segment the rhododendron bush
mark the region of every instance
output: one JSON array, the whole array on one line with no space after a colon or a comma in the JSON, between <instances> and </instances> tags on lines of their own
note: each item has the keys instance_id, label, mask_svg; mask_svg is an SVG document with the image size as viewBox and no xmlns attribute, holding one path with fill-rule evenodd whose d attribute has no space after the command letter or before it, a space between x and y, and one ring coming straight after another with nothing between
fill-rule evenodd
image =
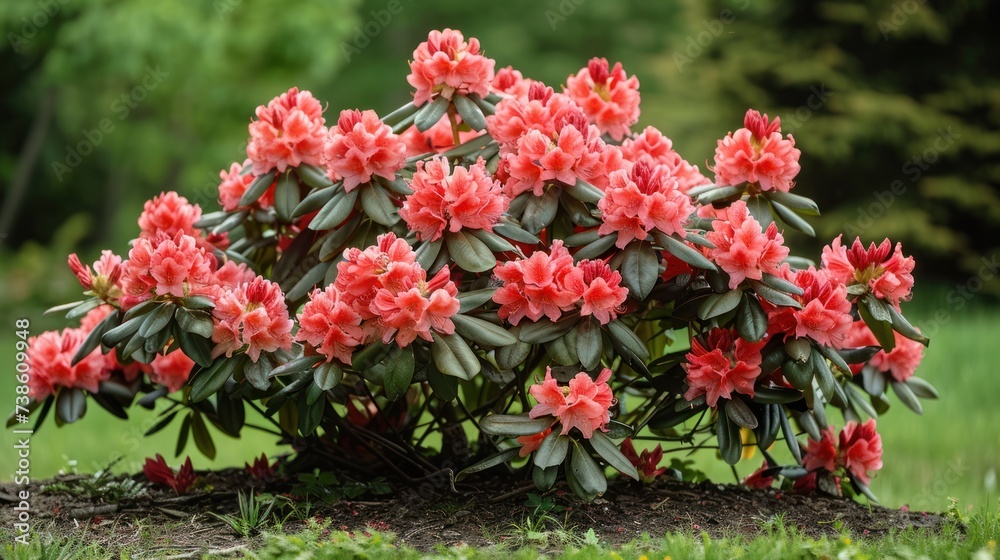
<instances>
[{"instance_id":1,"label":"rhododendron bush","mask_svg":"<svg viewBox=\"0 0 1000 560\"><path fill-rule=\"evenodd\" d=\"M699 166L684 160L661 130L639 127L640 82L620 65L596 57L555 89L485 57L478 41L448 29L433 32L414 51L408 77L414 101L381 116L371 108L331 112L308 92L293 88L257 108L249 126L249 147L220 173L219 211L209 212L171 191L146 202L132 246L118 255L107 250L90 266L73 254L68 261L89 299L59 308L80 325L38 335L30 344L32 406L40 422L51 409L59 423L77 421L91 401L124 419L130 406L158 407L162 419L150 430L179 429L178 454L189 441L211 457L213 430L238 437L252 408L311 466L392 475L400 486L442 471L464 477L489 469L513 469L546 490L562 479L582 498L601 495L614 474L648 482L670 471L659 464L665 453L715 446L721 460L733 465L757 446L765 462L745 483L835 493L863 494L883 461L876 419L890 407L889 393L915 412L935 390L914 374L927 341L901 314L912 290L914 261L898 245L834 238L815 262L789 253L786 237L814 232L807 220L820 212L795 183L801 151L777 118L751 110L718 143L713 162ZM635 444L661 442L639 453Z\"/></svg>"}]
</instances>

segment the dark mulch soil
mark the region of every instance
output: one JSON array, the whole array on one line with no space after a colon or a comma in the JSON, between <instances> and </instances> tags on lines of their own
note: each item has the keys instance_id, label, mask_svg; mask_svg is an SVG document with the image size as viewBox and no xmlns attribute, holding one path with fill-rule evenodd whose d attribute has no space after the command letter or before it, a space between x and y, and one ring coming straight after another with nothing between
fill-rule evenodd
<instances>
[{"instance_id":1,"label":"dark mulch soil","mask_svg":"<svg viewBox=\"0 0 1000 560\"><path fill-rule=\"evenodd\" d=\"M557 490L552 497L556 504L570 508L567 527L582 532L592 527L599 538L610 543L626 542L645 532L653 536L676 531L700 534L703 530L714 536L760 534L767 522L781 516L785 525L812 536L837 533L843 528L858 536L877 536L898 528L915 527L937 531L944 521L938 514L871 507L832 497L811 497L704 482L697 485L665 479L649 486L622 481L613 482L605 496L585 504L568 493ZM144 531L154 547L193 552L237 546L246 542L206 512L233 513L237 508L236 492L254 487L258 492L287 493L292 487L286 479L263 484L252 480L243 470L229 470L199 473L202 479L191 495L178 497L169 489L154 488L136 500L111 504L42 491L42 486L54 481L38 481L30 487L33 526L59 533L86 531L87 535L113 547L125 545ZM313 515L330 521L330 529L362 532L370 528L395 533L401 542L422 550L441 544L491 545L515 532L512 524L521 522L534 510L525 505L526 495L534 491L530 481L480 477L471 484L459 483L457 494L450 492L449 482L431 480L415 488L406 488L385 496L368 496L314 508ZM13 502L15 492L24 489L7 483L0 485L0 502ZM2 505L2 527L11 528L12 505ZM293 531L302 526L289 521L284 530ZM553 515L561 520L567 512Z\"/></svg>"}]
</instances>

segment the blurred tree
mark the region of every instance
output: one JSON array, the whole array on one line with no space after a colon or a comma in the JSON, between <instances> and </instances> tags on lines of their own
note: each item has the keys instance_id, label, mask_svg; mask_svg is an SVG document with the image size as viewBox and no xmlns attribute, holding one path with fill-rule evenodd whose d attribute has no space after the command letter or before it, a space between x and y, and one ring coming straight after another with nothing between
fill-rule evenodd
<instances>
[{"instance_id":1,"label":"blurred tree","mask_svg":"<svg viewBox=\"0 0 1000 560\"><path fill-rule=\"evenodd\" d=\"M358 0L344 0L288 4L258 0L215 0L203 3L82 0L71 2L51 0L35 2L7 2L0 6L0 23L10 47L0 55L0 64L7 82L2 114L8 125L0 135L0 178L7 186L0 228L14 247L29 239L45 241L70 214L81 211L97 214L97 237L106 240L117 222L124 237L133 234L135 213L115 213L121 200L143 200L163 189L175 189L204 204L214 202L219 170L241 154L253 108L293 85L314 89L331 82L342 59L339 43L351 31Z\"/></svg>"}]
</instances>

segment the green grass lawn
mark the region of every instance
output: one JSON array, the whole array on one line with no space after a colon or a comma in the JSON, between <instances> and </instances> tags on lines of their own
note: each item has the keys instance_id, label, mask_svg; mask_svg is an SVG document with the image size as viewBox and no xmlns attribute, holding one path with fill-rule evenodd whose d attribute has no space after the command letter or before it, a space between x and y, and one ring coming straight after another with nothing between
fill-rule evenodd
<instances>
[{"instance_id":1,"label":"green grass lawn","mask_svg":"<svg viewBox=\"0 0 1000 560\"><path fill-rule=\"evenodd\" d=\"M923 417L914 414L894 400L893 409L878 421L884 447L884 468L873 481L872 489L886 506L897 507L908 504L915 509L943 511L953 496L964 506L983 506L998 495L995 482L1000 466L1000 415L996 411L996 397L999 384L993 351L1000 325L1000 312L990 308L965 308L960 311L950 308L942 292L941 297L923 297L920 309L904 309L914 322L932 333L932 343L918 374L932 382L942 394L939 401L926 401ZM92 404L84 421L57 428L51 418L31 442L32 478L51 477L73 460L82 473L101 469L118 456L124 458L115 468L132 473L140 469L144 458L159 452L172 460L177 427L173 426L152 437L144 438L143 433L154 422L155 414L140 408L133 409L131 422L122 422ZM213 462L200 455L191 443L188 450L197 469L238 466L263 451L271 455L279 450L273 436L245 429L243 438L236 440L214 431L219 457ZM12 374L0 376L0 402L13 403L13 325L0 329L0 364ZM699 467L717 481L733 481L729 468L707 453L695 457ZM9 480L13 475L12 433L4 429L3 444L7 456L0 458L0 479ZM936 329L927 320L940 310L948 312L950 320ZM738 465L740 476L760 465L759 455Z\"/></svg>"}]
</instances>

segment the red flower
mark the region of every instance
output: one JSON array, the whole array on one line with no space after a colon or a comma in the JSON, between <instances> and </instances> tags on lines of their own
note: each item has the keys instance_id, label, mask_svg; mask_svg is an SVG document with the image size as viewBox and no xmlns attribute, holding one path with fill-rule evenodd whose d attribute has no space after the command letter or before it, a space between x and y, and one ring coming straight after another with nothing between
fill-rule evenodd
<instances>
[{"instance_id":1,"label":"red flower","mask_svg":"<svg viewBox=\"0 0 1000 560\"><path fill-rule=\"evenodd\" d=\"M344 190L349 192L360 184L369 182L375 174L390 181L395 180L396 172L405 166L406 146L399 136L393 133L391 128L380 120L374 111L343 110L336 126L331 127L323 150L322 163L328 167L328 174L333 181L344 180Z\"/></svg>"},{"instance_id":2,"label":"red flower","mask_svg":"<svg viewBox=\"0 0 1000 560\"><path fill-rule=\"evenodd\" d=\"M154 237L137 239L129 253L129 259L122 264L123 269L121 285L124 294L121 301L122 308L126 310L141 302L157 297L168 296L179 298L199 293L212 283L213 270L216 262L214 256L199 245L195 238L180 232L173 236L161 231Z\"/></svg>"},{"instance_id":3,"label":"red flower","mask_svg":"<svg viewBox=\"0 0 1000 560\"><path fill-rule=\"evenodd\" d=\"M566 435L574 427L580 430L584 438L589 439L598 428L606 432L606 425L610 420L609 408L614 400L611 390L607 383L612 373L610 369L604 368L595 382L587 373L580 372L570 381L568 387L559 387L556 381L551 375L551 368L547 368L544 383L534 385L528 390L538 403L528 414L532 419L547 415L557 416L562 425L562 435Z\"/></svg>"},{"instance_id":4,"label":"red flower","mask_svg":"<svg viewBox=\"0 0 1000 560\"><path fill-rule=\"evenodd\" d=\"M780 263L790 252L783 244L783 237L774 223L769 224L765 233L755 218L751 215L745 201L736 201L724 211L727 219L717 219L712 222L712 230L705 237L716 246L712 251L712 257L721 268L730 275L729 288L734 289L745 279L761 280L764 273L777 274Z\"/></svg>"},{"instance_id":5,"label":"red flower","mask_svg":"<svg viewBox=\"0 0 1000 560\"><path fill-rule=\"evenodd\" d=\"M451 171L445 158L435 158L427 162L418 162L410 185L413 191L406 199L399 213L419 240L434 241L440 238L444 231L458 232L463 229L481 229L492 232L494 225L508 208L509 201L503 193L500 183L492 178L481 159L469 168L457 166Z\"/></svg>"},{"instance_id":6,"label":"red flower","mask_svg":"<svg viewBox=\"0 0 1000 560\"><path fill-rule=\"evenodd\" d=\"M762 358L760 351L766 343L766 339L754 344L739 338L734 331L728 329L714 328L705 336L704 341L696 337L691 340L691 351L686 356L687 361L683 366L687 374L686 381L689 387L683 396L688 402L701 395L705 395L708 406L715 407L720 398L731 399L733 391L753 397L754 393L754 384L761 371L760 366Z\"/></svg>"},{"instance_id":7,"label":"red flower","mask_svg":"<svg viewBox=\"0 0 1000 560\"><path fill-rule=\"evenodd\" d=\"M72 388L80 388L92 393L98 392L100 382L109 378L110 374L109 364L98 347L75 365L71 365L72 359L89 333L82 329L74 328L60 331L46 331L35 337L29 337L26 362L30 365L31 374L28 379L29 395L37 401L43 400L56 391L59 387Z\"/></svg>"},{"instance_id":8,"label":"red flower","mask_svg":"<svg viewBox=\"0 0 1000 560\"><path fill-rule=\"evenodd\" d=\"M445 334L454 334L455 326L451 319L459 310L460 303L456 297L457 288L451 279L448 266L443 267L429 282L424 280L426 273L417 264L414 269L418 273L414 276L404 277L400 286L390 285L379 290L376 294L370 306L372 312L378 314L385 328L382 338L382 342L389 343L394 341L401 347L405 347L412 343L418 336L428 341L433 341L431 330Z\"/></svg>"},{"instance_id":9,"label":"red flower","mask_svg":"<svg viewBox=\"0 0 1000 560\"><path fill-rule=\"evenodd\" d=\"M583 281L581 316L593 315L602 325L607 324L616 319L620 310L628 295L628 289L620 285L622 278L618 271L614 271L603 261L582 260L576 267L582 271L582 276L572 276Z\"/></svg>"},{"instance_id":10,"label":"red flower","mask_svg":"<svg viewBox=\"0 0 1000 560\"><path fill-rule=\"evenodd\" d=\"M241 208L239 202L245 192L256 178L252 173L244 172L251 164L251 160L247 159L242 163L233 162L228 171L224 169L220 171L221 182L218 190L219 202L224 211L232 211ZM256 203L261 208L272 208L274 203L274 185L272 184L265 192Z\"/></svg>"},{"instance_id":11,"label":"red flower","mask_svg":"<svg viewBox=\"0 0 1000 560\"><path fill-rule=\"evenodd\" d=\"M718 146L715 152L715 184L736 186L745 183L757 184L761 190L788 192L793 185L793 180L800 170L799 162L800 150L794 148L794 138L790 135L783 139L780 132L780 119L776 117L773 122L768 123L768 117L751 109L745 114L744 127L718 141Z\"/></svg>"},{"instance_id":12,"label":"red flower","mask_svg":"<svg viewBox=\"0 0 1000 560\"><path fill-rule=\"evenodd\" d=\"M542 442L551 432L551 427L534 435L522 436L517 437L516 440L522 446L519 451L519 457L526 457L531 453L537 450L540 446Z\"/></svg>"},{"instance_id":13,"label":"red flower","mask_svg":"<svg viewBox=\"0 0 1000 560\"><path fill-rule=\"evenodd\" d=\"M275 473L277 462L272 465L267 458L266 453L262 453L260 457L255 458L252 464L248 463L245 463L245 469L250 476L255 480L262 481L270 479Z\"/></svg>"},{"instance_id":14,"label":"red flower","mask_svg":"<svg viewBox=\"0 0 1000 560\"><path fill-rule=\"evenodd\" d=\"M480 44L476 38L471 38L466 42L462 32L445 28L442 32L435 30L429 33L427 41L420 43L413 53L413 60L410 64L411 73L407 77L408 83L417 89L414 94L414 103L418 107L431 100L435 94L439 94L450 100L455 94L464 95L475 93L485 98L489 94L494 76L495 61L480 54Z\"/></svg>"},{"instance_id":15,"label":"red flower","mask_svg":"<svg viewBox=\"0 0 1000 560\"><path fill-rule=\"evenodd\" d=\"M179 233L194 237L200 237L200 231L193 226L201 218L202 212L200 206L190 204L186 198L179 195L173 191L168 191L160 194L144 204L144 209L138 219L138 223L141 230L140 237L154 239L158 233L162 232L172 237Z\"/></svg>"},{"instance_id":16,"label":"red flower","mask_svg":"<svg viewBox=\"0 0 1000 560\"><path fill-rule=\"evenodd\" d=\"M891 242L886 238L878 247L873 243L866 249L857 237L850 249L841 244L842 234L823 249L822 258L823 265L833 277L848 285L860 284L868 287L876 297L886 300L898 308L899 302L909 299L914 282L912 274L915 264L913 257L903 257L901 244L897 243L893 249Z\"/></svg>"},{"instance_id":17,"label":"red flower","mask_svg":"<svg viewBox=\"0 0 1000 560\"><path fill-rule=\"evenodd\" d=\"M769 332L783 332L789 337L809 337L821 344L835 348L843 348L853 320L845 286L831 278L823 269L817 270L812 267L804 270L792 271L785 263L777 275L793 283L802 289L804 294L800 296L791 296L802 304L802 309L775 306L766 301L762 301L762 305L769 315Z\"/></svg>"},{"instance_id":18,"label":"red flower","mask_svg":"<svg viewBox=\"0 0 1000 560\"><path fill-rule=\"evenodd\" d=\"M247 148L247 156L251 160L254 175L263 175L274 169L282 173L289 167L295 167L303 163L314 165L321 165L321 156L327 133L321 104L307 91L300 91L294 87L272 100L265 106L259 106L256 110L257 119L249 125L250 139Z\"/></svg>"},{"instance_id":19,"label":"red flower","mask_svg":"<svg viewBox=\"0 0 1000 560\"><path fill-rule=\"evenodd\" d=\"M149 481L154 484L164 485L173 489L178 495L182 495L186 494L197 478L194 473L190 457L188 457L176 474L167 464L162 455L157 454L155 460L151 458L146 459L143 469L144 474Z\"/></svg>"},{"instance_id":20,"label":"red flower","mask_svg":"<svg viewBox=\"0 0 1000 560\"><path fill-rule=\"evenodd\" d=\"M652 126L648 126L638 135L623 142L621 149L624 158L630 162L634 163L644 159L655 165L664 165L669 171L669 176L677 180L678 189L685 194L693 187L705 185L711 182L700 173L697 166L690 164L673 149L671 140L663 135L659 130Z\"/></svg>"},{"instance_id":21,"label":"red flower","mask_svg":"<svg viewBox=\"0 0 1000 560\"><path fill-rule=\"evenodd\" d=\"M534 80L524 78L521 72L509 66L496 71L492 84L493 91L499 94L520 99L526 99Z\"/></svg>"},{"instance_id":22,"label":"red flower","mask_svg":"<svg viewBox=\"0 0 1000 560\"><path fill-rule=\"evenodd\" d=\"M310 297L310 301L306 303L298 317L300 327L295 340L306 342L329 362L335 358L344 364L351 364L353 350L364 342L364 333L360 326L362 318L344 299L339 289L334 285L328 285L325 290L315 290Z\"/></svg>"},{"instance_id":23,"label":"red flower","mask_svg":"<svg viewBox=\"0 0 1000 560\"><path fill-rule=\"evenodd\" d=\"M527 98L512 97L500 101L497 105L495 114L486 117L488 133L501 145L503 155L514 150L517 140L532 130L538 130L545 138L553 138L572 115L579 115L585 122L586 118L579 106L564 94L553 93L553 89L540 82L533 82L529 87Z\"/></svg>"},{"instance_id":24,"label":"red flower","mask_svg":"<svg viewBox=\"0 0 1000 560\"><path fill-rule=\"evenodd\" d=\"M629 172L622 170L613 172L610 177L610 183L598 204L603 222L598 232L602 235L617 233L616 247L623 248L634 239L645 240L654 229L669 235L684 231L684 225L694 210L690 200L678 187L676 179L669 176L669 170L662 166L651 166L647 160L639 160Z\"/></svg>"},{"instance_id":25,"label":"red flower","mask_svg":"<svg viewBox=\"0 0 1000 560\"><path fill-rule=\"evenodd\" d=\"M827 427L821 433L821 440L817 441L810 438L807 443L805 455L803 458L805 468L811 471L821 468L831 473L836 470L837 457L836 438L832 427Z\"/></svg>"},{"instance_id":26,"label":"red flower","mask_svg":"<svg viewBox=\"0 0 1000 560\"><path fill-rule=\"evenodd\" d=\"M740 483L750 488L761 489L766 489L771 488L774 482L774 476L765 476L764 473L769 467L765 459L759 469L748 475Z\"/></svg>"},{"instance_id":27,"label":"red flower","mask_svg":"<svg viewBox=\"0 0 1000 560\"><path fill-rule=\"evenodd\" d=\"M876 420L870 417L863 425L853 421L848 422L839 434L840 453L838 457L847 470L858 480L866 485L870 483L869 471L879 471L882 467L882 444L880 435L876 432Z\"/></svg>"},{"instance_id":28,"label":"red flower","mask_svg":"<svg viewBox=\"0 0 1000 560\"><path fill-rule=\"evenodd\" d=\"M658 477L666 472L666 467L658 467L663 457L662 445L658 444L653 450L644 449L641 454L637 454L631 438L627 438L620 444L620 450L633 466L635 466L639 474L639 480L647 484L652 482Z\"/></svg>"},{"instance_id":29,"label":"red flower","mask_svg":"<svg viewBox=\"0 0 1000 560\"><path fill-rule=\"evenodd\" d=\"M156 355L150 364L151 368L150 378L153 382L167 387L170 392L178 391L185 385L195 364L184 352L178 349L163 355Z\"/></svg>"},{"instance_id":30,"label":"red flower","mask_svg":"<svg viewBox=\"0 0 1000 560\"><path fill-rule=\"evenodd\" d=\"M923 345L894 332L896 346L888 353L881 349L867 362L881 372L888 373L896 382L903 382L913 376L923 357L924 349ZM868 326L862 321L856 321L852 325L843 347L879 346L878 342ZM863 370L864 364L851 364L852 371L856 374Z\"/></svg>"},{"instance_id":31,"label":"red flower","mask_svg":"<svg viewBox=\"0 0 1000 560\"><path fill-rule=\"evenodd\" d=\"M584 273L574 266L573 259L561 240L554 240L550 254L538 250L528 258L499 263L493 273L505 284L493 295L493 301L501 305L498 314L501 319L505 319L515 326L525 317L535 322L544 316L553 321L558 320L563 312L572 310L582 295Z\"/></svg>"},{"instance_id":32,"label":"red flower","mask_svg":"<svg viewBox=\"0 0 1000 560\"><path fill-rule=\"evenodd\" d=\"M589 122L596 125L602 134L606 133L617 141L621 141L625 135L629 133L629 127L638 121L640 99L638 79L634 76L628 78L620 62L610 69L608 61L603 58L592 58L586 68L567 78L565 92L584 110Z\"/></svg>"},{"instance_id":33,"label":"red flower","mask_svg":"<svg viewBox=\"0 0 1000 560\"><path fill-rule=\"evenodd\" d=\"M69 255L68 260L69 267L74 273L83 288L92 292L105 301L112 302L118 300L122 294L120 283L122 271L122 258L111 251L104 250L99 260L93 263L93 271L90 266L83 265L76 254Z\"/></svg>"},{"instance_id":34,"label":"red flower","mask_svg":"<svg viewBox=\"0 0 1000 560\"><path fill-rule=\"evenodd\" d=\"M283 293L276 283L257 277L252 282L240 286L233 291L227 292L217 299L213 314L215 324L212 339L216 344L212 352L213 358L223 354L230 358L235 351L243 349L253 362L257 362L261 352L273 352L279 349L289 350L292 344L291 329L294 323L290 320Z\"/></svg>"}]
</instances>

